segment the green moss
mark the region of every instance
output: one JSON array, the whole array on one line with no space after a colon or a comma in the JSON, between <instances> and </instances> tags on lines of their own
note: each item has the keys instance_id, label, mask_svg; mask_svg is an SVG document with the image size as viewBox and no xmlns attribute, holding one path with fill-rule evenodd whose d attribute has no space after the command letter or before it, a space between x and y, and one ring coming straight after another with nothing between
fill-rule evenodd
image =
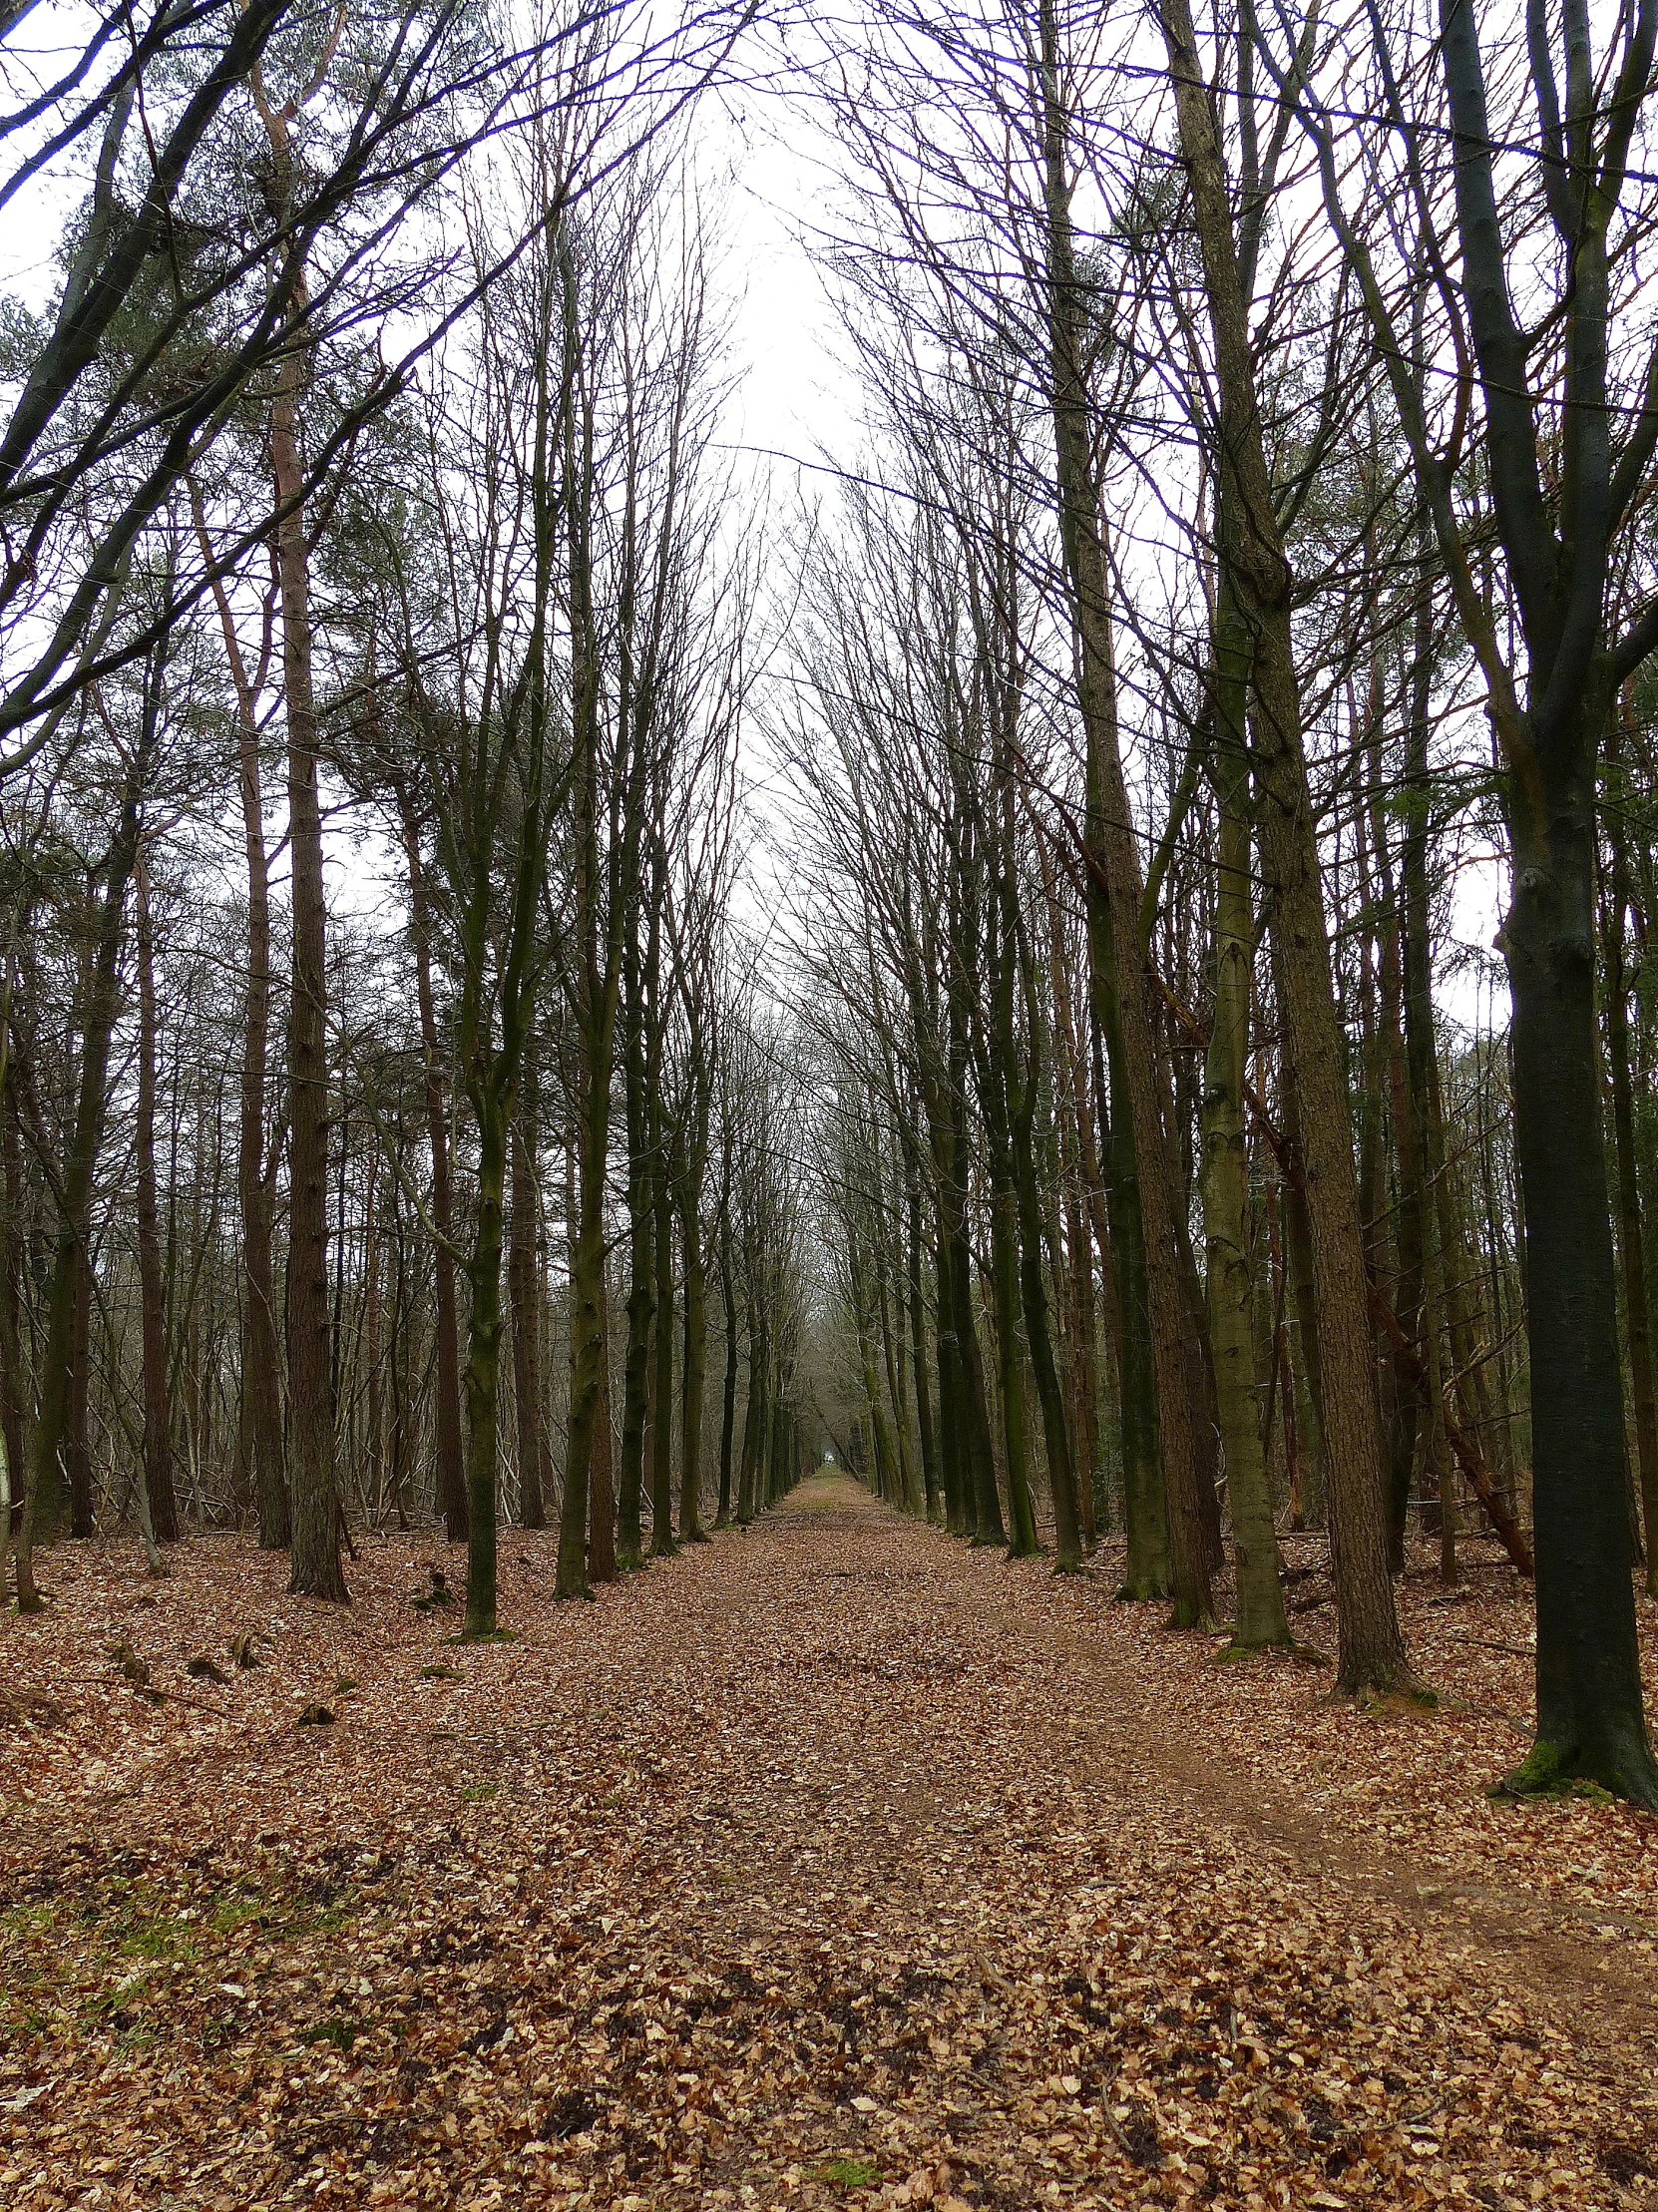
<instances>
[{"instance_id":1,"label":"green moss","mask_svg":"<svg viewBox=\"0 0 1658 2212\"><path fill-rule=\"evenodd\" d=\"M1489 1786L1485 1794L1496 1802L1517 1802L1525 1798L1565 1799L1572 1798L1600 1805L1611 1805L1617 1801L1613 1793L1596 1780L1576 1773L1569 1761L1555 1746L1539 1741L1520 1765Z\"/></svg>"},{"instance_id":2,"label":"green moss","mask_svg":"<svg viewBox=\"0 0 1658 2212\"><path fill-rule=\"evenodd\" d=\"M879 2180L879 2168L869 2161L846 2158L836 2158L826 2162L815 2170L814 2179L848 2191L874 2186Z\"/></svg>"}]
</instances>

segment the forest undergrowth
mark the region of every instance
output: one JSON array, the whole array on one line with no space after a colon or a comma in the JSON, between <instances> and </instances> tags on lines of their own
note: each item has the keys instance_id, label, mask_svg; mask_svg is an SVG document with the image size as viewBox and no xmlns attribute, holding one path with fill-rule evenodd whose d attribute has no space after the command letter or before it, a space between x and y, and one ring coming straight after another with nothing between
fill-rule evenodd
<instances>
[{"instance_id":1,"label":"forest undergrowth","mask_svg":"<svg viewBox=\"0 0 1658 2212\"><path fill-rule=\"evenodd\" d=\"M1532 1606L1508 1565L1470 1546L1464 1586L1445 1592L1423 1562L1400 1593L1409 1646L1441 1696L1434 1709L1332 1703L1329 1668L1284 1656L1220 1664L1217 1641L1165 1633L1161 1607L1116 1605L1109 1544L1078 1578L961 1546L821 1477L746 1532L728 1531L576 1608L554 1604L555 1536L503 1532L501 1616L515 1640L461 1644L449 1553L430 1532L364 1542L348 1612L284 1594L285 1562L231 1538L192 1542L172 1579L150 1580L136 1544L54 1549L47 1617L0 1622L6 1809L0 1821L0 2196L9 2207L351 2205L945 2206L1610 2206L1658 2203L1658 1867L1651 1820L1595 1797L1507 1805L1484 1795L1525 1734ZM1329 1642L1323 1573L1301 1572L1289 1539L1292 1602L1307 1643ZM1642 1605L1650 1692L1658 1639Z\"/></svg>"}]
</instances>

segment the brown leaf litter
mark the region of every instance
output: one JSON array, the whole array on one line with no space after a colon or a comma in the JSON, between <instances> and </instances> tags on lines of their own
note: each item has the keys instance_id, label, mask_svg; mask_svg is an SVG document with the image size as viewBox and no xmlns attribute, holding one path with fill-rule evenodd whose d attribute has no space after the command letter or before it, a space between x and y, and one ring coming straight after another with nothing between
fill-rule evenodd
<instances>
[{"instance_id":1,"label":"brown leaf litter","mask_svg":"<svg viewBox=\"0 0 1658 2212\"><path fill-rule=\"evenodd\" d=\"M434 1535L365 1543L347 1613L283 1595L283 1562L230 1538L191 1542L157 1583L129 1546L64 1547L46 1560L52 1612L0 1627L0 2199L7 2207L607 2206L1192 2206L1235 2209L1658 2204L1655 1822L1608 1803L1491 1804L1481 1790L1520 1750L1532 1614L1511 1568L1475 1546L1469 1586L1448 1595L1420 1568L1403 1585L1411 1650L1446 1700L1434 1713L1332 1705L1324 1673L1286 1658L1217 1666L1210 1642L1165 1633L1159 1608L1113 1604L1111 1547L1076 1579L907 1524L841 1482L813 1481L746 1536L731 1531L579 1608L553 1604L554 1537L503 1533L503 1615L517 1642L458 1647L456 1609L431 1600L453 1563ZM1312 1577L1299 1633L1330 1640Z\"/></svg>"}]
</instances>

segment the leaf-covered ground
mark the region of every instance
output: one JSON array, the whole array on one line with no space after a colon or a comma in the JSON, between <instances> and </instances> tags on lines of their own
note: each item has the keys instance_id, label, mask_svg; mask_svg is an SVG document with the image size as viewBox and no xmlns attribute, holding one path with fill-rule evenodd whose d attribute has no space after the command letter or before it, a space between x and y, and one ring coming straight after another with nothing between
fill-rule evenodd
<instances>
[{"instance_id":1,"label":"leaf-covered ground","mask_svg":"<svg viewBox=\"0 0 1658 2212\"><path fill-rule=\"evenodd\" d=\"M1217 1666L1211 1645L1112 1602L1111 1554L1068 1581L901 1521L841 1482L814 1481L746 1536L731 1532L577 1609L552 1604L553 1538L505 1536L503 1613L518 1641L456 1647L457 1607L413 1602L458 1564L432 1537L374 1540L356 1565L348 1614L286 1597L281 1563L229 1539L192 1543L159 1584L126 1548L68 1548L50 1556L51 1615L0 1627L0 2202L8 2207L494 2206L1096 2205L1596 2207L1658 2203L1658 1825L1607 1804L1492 1805L1481 1789L1521 1748L1531 1610L1508 1568L1487 1557L1450 1602L1425 1571L1404 1585L1412 1651L1446 1697L1440 1711L1365 1712L1327 1703L1327 1673L1292 1660ZM1318 1576L1306 1575L1302 1632L1328 1640Z\"/></svg>"}]
</instances>

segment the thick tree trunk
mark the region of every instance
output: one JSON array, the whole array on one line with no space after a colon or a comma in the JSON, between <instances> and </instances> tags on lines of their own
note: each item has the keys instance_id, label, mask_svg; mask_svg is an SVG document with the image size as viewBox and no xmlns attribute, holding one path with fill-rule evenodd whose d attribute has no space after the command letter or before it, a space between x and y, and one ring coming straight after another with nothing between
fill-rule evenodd
<instances>
[{"instance_id":1,"label":"thick tree trunk","mask_svg":"<svg viewBox=\"0 0 1658 2212\"><path fill-rule=\"evenodd\" d=\"M1597 747L1591 737L1562 751L1564 770L1528 791L1517 777L1509 794L1515 892L1501 934L1513 998L1512 1036L1516 1154L1526 1199L1527 1331L1531 1378L1537 1612L1537 1743L1515 1780L1534 1788L1568 1776L1586 1777L1639 1804L1658 1808L1658 1780L1645 1729L1636 1633L1613 1253L1602 1133L1595 987L1593 776Z\"/></svg>"}]
</instances>

